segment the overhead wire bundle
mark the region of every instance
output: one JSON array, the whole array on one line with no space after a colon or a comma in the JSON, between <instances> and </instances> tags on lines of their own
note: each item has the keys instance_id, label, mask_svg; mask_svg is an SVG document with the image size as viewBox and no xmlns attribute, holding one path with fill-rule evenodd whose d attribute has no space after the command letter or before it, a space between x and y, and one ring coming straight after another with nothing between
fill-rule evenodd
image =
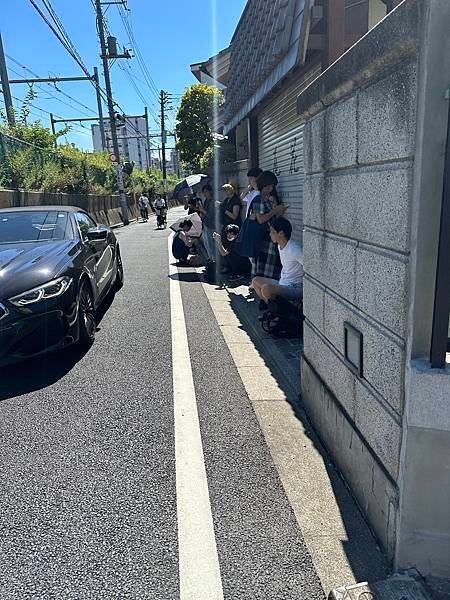
<instances>
[{"instance_id":1,"label":"overhead wire bundle","mask_svg":"<svg viewBox=\"0 0 450 600\"><path fill-rule=\"evenodd\" d=\"M36 0L29 0L32 5L49 28L68 53L74 59L85 75L89 78L92 85L97 88L103 99L107 102L109 98L107 92L98 83L93 80L89 71L66 30L61 20L51 4L50 0L41 0L48 13L48 17L42 8L37 4ZM130 126L140 137L144 137L138 129L129 121ZM113 100L114 105L123 113L125 112L119 104ZM95 9L95 4L93 0L92 3Z\"/></svg>"}]
</instances>

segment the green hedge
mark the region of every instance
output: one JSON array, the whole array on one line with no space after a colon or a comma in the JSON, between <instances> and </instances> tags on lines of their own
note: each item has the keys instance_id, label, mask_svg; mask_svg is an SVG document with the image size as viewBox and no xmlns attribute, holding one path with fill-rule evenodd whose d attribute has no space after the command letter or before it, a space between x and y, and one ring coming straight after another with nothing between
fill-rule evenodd
<instances>
[{"instance_id":1,"label":"green hedge","mask_svg":"<svg viewBox=\"0 0 450 600\"><path fill-rule=\"evenodd\" d=\"M91 153L82 151L70 145L60 146L55 150L45 149L0 132L0 187L7 189L21 189L52 192L77 193L110 194L118 192L114 168L109 161L107 153ZM127 191L139 193L144 190L151 193L159 189L158 178L154 173L150 175L145 171L141 171L135 168L131 176L124 176L124 180Z\"/></svg>"}]
</instances>

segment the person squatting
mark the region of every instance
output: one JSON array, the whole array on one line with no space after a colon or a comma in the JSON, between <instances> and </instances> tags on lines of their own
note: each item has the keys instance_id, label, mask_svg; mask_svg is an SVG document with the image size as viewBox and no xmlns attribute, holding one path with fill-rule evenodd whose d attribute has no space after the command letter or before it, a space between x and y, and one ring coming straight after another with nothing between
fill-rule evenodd
<instances>
[{"instance_id":1,"label":"person squatting","mask_svg":"<svg viewBox=\"0 0 450 600\"><path fill-rule=\"evenodd\" d=\"M272 300L279 298L299 305L303 297L303 250L299 243L292 239L292 223L284 216L289 207L280 198L277 191L278 180L273 172L253 168L248 171L248 187L239 197L235 185L230 182L222 186L223 198L214 198L214 190L210 184L203 185L201 198L195 194L185 197L185 208L188 212L187 216L172 226L176 233L173 240L173 254L180 266L192 265L193 255L197 255L196 261L206 265L205 279L213 284L225 281L247 283L259 300L259 308L264 311Z\"/></svg>"}]
</instances>

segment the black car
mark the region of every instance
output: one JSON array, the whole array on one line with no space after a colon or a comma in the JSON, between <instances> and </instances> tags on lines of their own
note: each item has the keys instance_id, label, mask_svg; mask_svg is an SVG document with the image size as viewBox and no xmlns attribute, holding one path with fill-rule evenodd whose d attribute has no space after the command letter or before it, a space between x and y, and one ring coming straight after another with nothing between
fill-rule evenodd
<instances>
[{"instance_id":1,"label":"black car","mask_svg":"<svg viewBox=\"0 0 450 600\"><path fill-rule=\"evenodd\" d=\"M87 213L76 207L51 207L0 209L0 366L29 358L76 343L88 346L94 342L96 327L96 310L111 290L121 288L123 281L123 269L119 245L115 236L109 227L97 225Z\"/></svg>"}]
</instances>

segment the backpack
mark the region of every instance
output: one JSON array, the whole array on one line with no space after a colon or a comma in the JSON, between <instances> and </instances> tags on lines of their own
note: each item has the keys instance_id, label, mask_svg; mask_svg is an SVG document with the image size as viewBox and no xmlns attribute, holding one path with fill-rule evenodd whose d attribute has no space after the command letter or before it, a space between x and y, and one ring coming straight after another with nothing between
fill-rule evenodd
<instances>
[{"instance_id":1,"label":"backpack","mask_svg":"<svg viewBox=\"0 0 450 600\"><path fill-rule=\"evenodd\" d=\"M295 338L299 338L303 336L303 323L304 317L302 309L302 304L298 307L289 301L281 297L278 297L268 302L268 309L263 314L261 324L264 331L276 337Z\"/></svg>"}]
</instances>

